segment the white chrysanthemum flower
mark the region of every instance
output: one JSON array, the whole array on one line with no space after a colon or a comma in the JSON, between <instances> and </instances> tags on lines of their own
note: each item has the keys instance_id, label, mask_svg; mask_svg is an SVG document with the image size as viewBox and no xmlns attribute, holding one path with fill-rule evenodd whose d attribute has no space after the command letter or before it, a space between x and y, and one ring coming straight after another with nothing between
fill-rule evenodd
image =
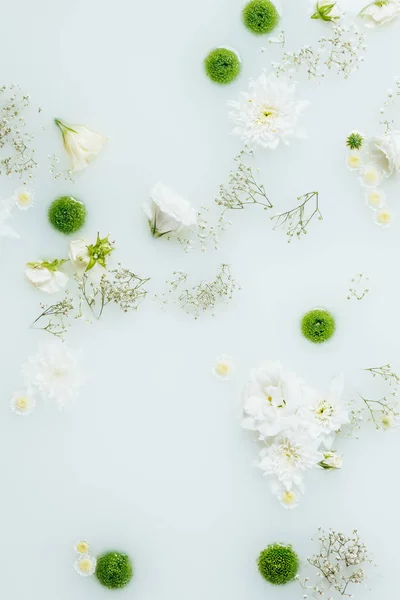
<instances>
[{"instance_id":1,"label":"white chrysanthemum flower","mask_svg":"<svg viewBox=\"0 0 400 600\"><path fill-rule=\"evenodd\" d=\"M397 0L376 0L367 6L358 14L364 21L366 27L373 28L388 23L397 17L400 13L400 2Z\"/></svg>"},{"instance_id":2,"label":"white chrysanthemum flower","mask_svg":"<svg viewBox=\"0 0 400 600\"><path fill-rule=\"evenodd\" d=\"M22 372L29 386L37 389L45 398L56 401L61 407L78 396L80 388L83 382L83 375L80 366L80 358L79 354L75 354L63 344L53 345L42 346L37 354L29 358L26 364L22 367Z\"/></svg>"},{"instance_id":3,"label":"white chrysanthemum flower","mask_svg":"<svg viewBox=\"0 0 400 600\"><path fill-rule=\"evenodd\" d=\"M32 412L36 406L36 401L34 396L29 392L16 392L13 396L11 402L11 407L14 412L18 415L22 416L26 416L32 413Z\"/></svg>"},{"instance_id":4,"label":"white chrysanthemum flower","mask_svg":"<svg viewBox=\"0 0 400 600\"><path fill-rule=\"evenodd\" d=\"M84 540L80 540L82 541L78 541L74 546L74 550L79 554L82 555L87 555L89 552L90 547L88 542Z\"/></svg>"},{"instance_id":5,"label":"white chrysanthemum flower","mask_svg":"<svg viewBox=\"0 0 400 600\"><path fill-rule=\"evenodd\" d=\"M291 485L289 489L284 486L278 481L273 481L271 484L271 489L274 494L278 499L281 505L285 508L289 510L295 508L298 504L301 496L304 492L303 485L295 486Z\"/></svg>"},{"instance_id":6,"label":"white chrysanthemum flower","mask_svg":"<svg viewBox=\"0 0 400 600\"><path fill-rule=\"evenodd\" d=\"M382 227L388 227L391 223L393 219L393 216L390 210L386 208L383 208L376 213L375 220L376 224L377 224Z\"/></svg>"},{"instance_id":7,"label":"white chrysanthemum flower","mask_svg":"<svg viewBox=\"0 0 400 600\"><path fill-rule=\"evenodd\" d=\"M96 557L91 556L87 554L88 555L82 555L78 557L74 564L74 567L77 573L82 576L90 576L95 573L97 560Z\"/></svg>"},{"instance_id":8,"label":"white chrysanthemum flower","mask_svg":"<svg viewBox=\"0 0 400 600\"><path fill-rule=\"evenodd\" d=\"M56 293L62 289L67 285L69 278L66 274L59 270L59 266L63 264L63 261L56 260L51 263L44 261L45 262L27 263L25 271L25 277L29 283L41 291L50 294Z\"/></svg>"},{"instance_id":9,"label":"white chrysanthemum flower","mask_svg":"<svg viewBox=\"0 0 400 600\"><path fill-rule=\"evenodd\" d=\"M148 219L150 229L153 236L158 237L172 233L177 233L183 229L187 229L196 225L197 221L197 213L187 200L181 197L162 183L158 182L152 189L150 197L150 201L143 206L143 210Z\"/></svg>"},{"instance_id":10,"label":"white chrysanthemum flower","mask_svg":"<svg viewBox=\"0 0 400 600\"><path fill-rule=\"evenodd\" d=\"M366 192L366 202L369 207L375 211L381 209L385 205L386 199L386 194L382 191L378 189L373 189Z\"/></svg>"},{"instance_id":11,"label":"white chrysanthemum flower","mask_svg":"<svg viewBox=\"0 0 400 600\"><path fill-rule=\"evenodd\" d=\"M273 74L268 75L264 72L257 80L251 80L249 86L249 92L242 92L238 101L231 101L230 105L233 110L228 114L236 126L233 130L234 134L239 135L244 142L251 145L256 144L266 148L275 149L281 141L287 144L292 137L305 137L304 132L298 125L298 119L302 112L308 105L308 101L299 101L296 97L296 85L284 77L278 78Z\"/></svg>"},{"instance_id":12,"label":"white chrysanthemum flower","mask_svg":"<svg viewBox=\"0 0 400 600\"><path fill-rule=\"evenodd\" d=\"M285 372L279 362L268 361L262 367L251 372L250 379L243 392L243 416L242 427L259 432L261 439L274 436L294 424L294 414L301 399L303 383L294 373Z\"/></svg>"},{"instance_id":13,"label":"white chrysanthemum flower","mask_svg":"<svg viewBox=\"0 0 400 600\"><path fill-rule=\"evenodd\" d=\"M332 380L328 393L324 395L317 394L314 390L307 390L307 403L299 409L299 417L301 424L308 432L312 439L320 439L326 448L330 448L334 440L335 436L340 430L342 425L349 423L349 414L342 404L341 398L344 386L344 379L342 374Z\"/></svg>"},{"instance_id":14,"label":"white chrysanthemum flower","mask_svg":"<svg viewBox=\"0 0 400 600\"><path fill-rule=\"evenodd\" d=\"M400 169L400 131L392 131L394 132L389 132L382 136L371 138L368 143L370 152L373 160L384 173L389 176L397 173Z\"/></svg>"},{"instance_id":15,"label":"white chrysanthemum flower","mask_svg":"<svg viewBox=\"0 0 400 600\"><path fill-rule=\"evenodd\" d=\"M275 441L260 452L259 467L263 470L266 475L272 475L276 476L278 480L286 489L290 490L293 485L302 485L303 476L306 471L314 468L323 457L322 453L318 451L320 440L311 440L307 432L297 430L295 431L287 431L280 435Z\"/></svg>"},{"instance_id":16,"label":"white chrysanthemum flower","mask_svg":"<svg viewBox=\"0 0 400 600\"><path fill-rule=\"evenodd\" d=\"M219 378L224 380L228 379L233 369L233 363L231 358L225 355L221 355L216 359L216 363L213 369L213 373Z\"/></svg>"},{"instance_id":17,"label":"white chrysanthemum flower","mask_svg":"<svg viewBox=\"0 0 400 600\"><path fill-rule=\"evenodd\" d=\"M34 203L34 192L25 186L20 188L19 188L14 192L13 199L17 207L22 210L26 210L32 207Z\"/></svg>"},{"instance_id":18,"label":"white chrysanthemum flower","mask_svg":"<svg viewBox=\"0 0 400 600\"><path fill-rule=\"evenodd\" d=\"M73 171L80 171L86 168L102 150L107 139L106 137L91 130L85 126L79 125L70 125L65 123L58 119L55 119L55 122L60 129L63 137L64 145L71 159Z\"/></svg>"},{"instance_id":19,"label":"white chrysanthemum flower","mask_svg":"<svg viewBox=\"0 0 400 600\"><path fill-rule=\"evenodd\" d=\"M355 150L351 151L350 151L346 159L346 161L347 165L350 170L355 171L360 169L362 165L362 159L360 151Z\"/></svg>"},{"instance_id":20,"label":"white chrysanthemum flower","mask_svg":"<svg viewBox=\"0 0 400 600\"><path fill-rule=\"evenodd\" d=\"M373 164L368 165L361 171L360 181L362 186L368 188L374 188L380 185L381 179L381 175L379 169Z\"/></svg>"}]
</instances>

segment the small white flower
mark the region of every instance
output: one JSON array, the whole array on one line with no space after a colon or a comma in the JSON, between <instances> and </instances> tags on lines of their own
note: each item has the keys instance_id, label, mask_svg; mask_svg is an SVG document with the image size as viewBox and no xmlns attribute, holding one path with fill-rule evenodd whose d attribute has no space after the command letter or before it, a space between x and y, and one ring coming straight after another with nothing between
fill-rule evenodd
<instances>
[{"instance_id":1,"label":"small white flower","mask_svg":"<svg viewBox=\"0 0 400 600\"><path fill-rule=\"evenodd\" d=\"M387 227L391 224L393 217L393 216L390 210L386 208L383 208L376 213L375 220L376 224L377 224L382 227Z\"/></svg>"},{"instance_id":2,"label":"small white flower","mask_svg":"<svg viewBox=\"0 0 400 600\"><path fill-rule=\"evenodd\" d=\"M331 469L341 469L343 465L343 458L334 451L328 451L324 452L323 459L318 463L322 468L330 470Z\"/></svg>"},{"instance_id":3,"label":"small white flower","mask_svg":"<svg viewBox=\"0 0 400 600\"><path fill-rule=\"evenodd\" d=\"M399 426L400 422L400 415L395 414L391 413L382 413L380 420L382 426L384 430L386 430L394 428Z\"/></svg>"},{"instance_id":4,"label":"small white flower","mask_svg":"<svg viewBox=\"0 0 400 600\"><path fill-rule=\"evenodd\" d=\"M14 193L13 199L17 207L22 210L26 210L32 207L34 202L34 192L25 186L17 189Z\"/></svg>"},{"instance_id":5,"label":"small white flower","mask_svg":"<svg viewBox=\"0 0 400 600\"><path fill-rule=\"evenodd\" d=\"M233 369L233 363L231 358L225 355L222 355L216 359L216 363L213 369L213 373L219 378L224 380L228 379Z\"/></svg>"},{"instance_id":6,"label":"small white flower","mask_svg":"<svg viewBox=\"0 0 400 600\"><path fill-rule=\"evenodd\" d=\"M358 170L359 170L362 165L362 159L360 151L355 150L351 151L350 151L346 159L347 165L349 169L353 171Z\"/></svg>"},{"instance_id":7,"label":"small white flower","mask_svg":"<svg viewBox=\"0 0 400 600\"><path fill-rule=\"evenodd\" d=\"M233 130L234 134L239 135L244 142L250 144L257 144L265 148L275 149L281 141L287 145L291 137L305 137L303 130L298 127L298 118L309 103L305 101L296 100L296 84L285 78L279 78L272 74L268 75L264 72L257 80L250 80L249 92L242 92L238 101L231 101L230 105L233 110L228 114L236 126Z\"/></svg>"},{"instance_id":8,"label":"small white flower","mask_svg":"<svg viewBox=\"0 0 400 600\"><path fill-rule=\"evenodd\" d=\"M359 15L364 21L366 27L373 28L388 23L397 17L400 13L400 2L397 0L377 0L363 8Z\"/></svg>"},{"instance_id":9,"label":"small white flower","mask_svg":"<svg viewBox=\"0 0 400 600\"><path fill-rule=\"evenodd\" d=\"M41 291L50 294L56 293L66 286L70 278L64 273L58 269L62 261L55 260L51 263L45 262L27 263L25 271L25 277L32 285Z\"/></svg>"},{"instance_id":10,"label":"small white flower","mask_svg":"<svg viewBox=\"0 0 400 600\"><path fill-rule=\"evenodd\" d=\"M156 237L160 237L167 234L180 232L181 230L195 226L197 222L197 216L196 212L187 200L179 196L172 190L160 182L153 187L150 197L150 201L143 206L143 210L147 217L152 235Z\"/></svg>"},{"instance_id":11,"label":"small white flower","mask_svg":"<svg viewBox=\"0 0 400 600\"><path fill-rule=\"evenodd\" d=\"M79 354L75 354L62 343L55 345L47 345L40 348L38 353L30 357L27 362L22 368L22 373L29 387L36 388L41 393L44 398L51 400L55 400L61 407L78 396L80 388L83 382L83 375L79 364L80 360Z\"/></svg>"},{"instance_id":12,"label":"small white flower","mask_svg":"<svg viewBox=\"0 0 400 600\"><path fill-rule=\"evenodd\" d=\"M81 540L75 544L74 549L78 554L83 555L87 555L89 551L90 547L88 542L84 540Z\"/></svg>"},{"instance_id":13,"label":"small white flower","mask_svg":"<svg viewBox=\"0 0 400 600\"><path fill-rule=\"evenodd\" d=\"M271 484L271 489L274 494L278 499L281 505L285 508L290 510L296 507L298 504L301 496L304 492L303 485L295 486L291 485L289 489L284 486L278 481L273 481Z\"/></svg>"},{"instance_id":14,"label":"small white flower","mask_svg":"<svg viewBox=\"0 0 400 600\"><path fill-rule=\"evenodd\" d=\"M386 175L392 175L396 173L400 170L400 131L392 131L380 137L374 137L369 140L370 151L374 160Z\"/></svg>"},{"instance_id":15,"label":"small white flower","mask_svg":"<svg viewBox=\"0 0 400 600\"><path fill-rule=\"evenodd\" d=\"M11 402L11 407L14 412L18 415L22 416L26 416L32 413L36 405L36 401L34 396L28 391L26 392L16 392L13 396Z\"/></svg>"},{"instance_id":16,"label":"small white flower","mask_svg":"<svg viewBox=\"0 0 400 600\"><path fill-rule=\"evenodd\" d=\"M81 171L87 167L101 151L108 138L91 130L85 126L79 125L70 125L65 123L58 119L55 120L56 125L60 128L63 138L64 145L71 159L73 171Z\"/></svg>"},{"instance_id":17,"label":"small white flower","mask_svg":"<svg viewBox=\"0 0 400 600\"><path fill-rule=\"evenodd\" d=\"M385 205L386 197L385 193L378 189L373 189L366 192L366 202L369 207L375 211L381 209Z\"/></svg>"},{"instance_id":18,"label":"small white flower","mask_svg":"<svg viewBox=\"0 0 400 600\"><path fill-rule=\"evenodd\" d=\"M87 555L82 555L78 557L74 564L74 567L77 573L82 576L90 576L95 573L97 560L95 557L85 554Z\"/></svg>"},{"instance_id":19,"label":"small white flower","mask_svg":"<svg viewBox=\"0 0 400 600\"><path fill-rule=\"evenodd\" d=\"M373 164L369 165L365 166L361 173L360 180L362 186L368 188L374 188L380 185L381 180L381 176L378 168Z\"/></svg>"}]
</instances>

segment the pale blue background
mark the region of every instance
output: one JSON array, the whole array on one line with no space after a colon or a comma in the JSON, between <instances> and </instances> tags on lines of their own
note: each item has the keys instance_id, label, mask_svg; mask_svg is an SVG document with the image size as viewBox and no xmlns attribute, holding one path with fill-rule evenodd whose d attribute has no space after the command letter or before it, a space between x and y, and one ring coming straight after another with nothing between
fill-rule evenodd
<instances>
[{"instance_id":1,"label":"pale blue background","mask_svg":"<svg viewBox=\"0 0 400 600\"><path fill-rule=\"evenodd\" d=\"M15 227L22 234L19 241L1 239L1 314L0 371L3 396L0 437L2 485L1 503L0 596L12 600L105 599L113 594L90 579L79 578L73 570L73 543L87 537L96 553L108 548L126 550L134 558L135 580L117 597L147 600L298 599L302 592L294 585L272 591L256 572L255 559L262 548L272 541L292 542L303 558L313 549L309 539L319 525L348 531L358 526L379 566L371 583L373 593L357 589L356 598L386 598L398 596L398 479L399 433L381 433L367 427L358 440L342 441L336 447L345 454L345 465L340 473L315 472L306 480L307 492L298 509L286 513L271 495L267 481L252 464L258 448L250 435L240 429L240 393L249 369L267 359L279 359L316 387L327 388L331 377L344 370L347 397L372 390L360 369L392 361L399 366L398 272L399 220L387 231L374 226L355 176L345 169L344 138L353 127L371 134L378 133L379 109L394 75L400 75L400 24L371 34L364 68L347 81L338 76L303 85L298 94L312 103L302 119L310 138L276 150L259 152L260 175L278 211L293 206L297 195L319 189L324 222L312 224L308 238L288 245L282 231L273 232L267 215L252 208L232 216L234 224L224 238L219 252L185 254L179 244L150 238L141 206L154 182L162 180L197 205L211 202L241 146L230 134L226 105L280 50L259 51L267 43L247 32L240 21L241 0L126 2L24 0L3 5L1 24L2 83L18 82L44 110L34 123L45 128L38 141L42 167L36 182L36 206L31 212L16 214ZM59 194L74 194L86 203L89 213L86 235L111 232L117 243L116 258L151 279L151 291L158 291L174 269L184 268L196 279L212 276L220 262L229 262L243 289L216 317L206 316L197 322L175 308L164 314L149 298L136 315L110 310L99 324L77 326L69 335L68 346L84 349L89 380L75 406L62 412L41 402L30 419L18 419L9 409L10 396L20 385L20 366L47 335L28 329L43 298L23 281L24 262L65 255L66 240L46 224L46 213L49 203ZM46 155L56 152L63 157L60 136L50 120L54 117L85 124L109 136L108 145L95 164L77 178L76 184L51 180ZM231 86L215 87L202 74L202 58L212 47L225 44L236 47L244 61L241 77ZM285 2L283 24L290 50L312 42L330 28L308 19L308 1ZM298 333L298 320L303 311L317 305L329 307L337 316L337 336L324 347L311 347ZM371 292L363 302L346 301L349 280L357 271L369 274ZM221 383L210 374L216 356L224 352L234 357L236 370L230 383ZM399 212L399 184L393 184L389 203ZM10 181L1 181L1 196L6 196L17 186Z\"/></svg>"}]
</instances>

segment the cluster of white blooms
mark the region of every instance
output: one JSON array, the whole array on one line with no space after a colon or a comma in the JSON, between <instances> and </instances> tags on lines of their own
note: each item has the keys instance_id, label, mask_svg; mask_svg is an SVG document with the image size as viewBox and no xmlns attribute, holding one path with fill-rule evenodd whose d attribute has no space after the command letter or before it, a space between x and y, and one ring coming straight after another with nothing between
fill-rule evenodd
<instances>
[{"instance_id":1,"label":"cluster of white blooms","mask_svg":"<svg viewBox=\"0 0 400 600\"><path fill-rule=\"evenodd\" d=\"M271 488L285 508L293 508L298 504L299 498L304 491L303 479L307 471L316 467L327 469L336 469L341 467L341 459L332 448L335 437L340 431L343 425L349 423L349 414L341 399L343 388L343 375L334 378L327 393L322 395L310 388L295 374L284 370L279 362L268 361L261 367L252 371L243 394L243 415L242 426L257 433L261 448L259 455L258 466L264 473L272 478Z\"/></svg>"},{"instance_id":2,"label":"cluster of white blooms","mask_svg":"<svg viewBox=\"0 0 400 600\"><path fill-rule=\"evenodd\" d=\"M90 549L89 543L85 540L81 540L75 544L74 549L77 554L76 560L74 564L75 571L81 576L85 577L93 575L95 573L97 561L97 558L89 553Z\"/></svg>"}]
</instances>

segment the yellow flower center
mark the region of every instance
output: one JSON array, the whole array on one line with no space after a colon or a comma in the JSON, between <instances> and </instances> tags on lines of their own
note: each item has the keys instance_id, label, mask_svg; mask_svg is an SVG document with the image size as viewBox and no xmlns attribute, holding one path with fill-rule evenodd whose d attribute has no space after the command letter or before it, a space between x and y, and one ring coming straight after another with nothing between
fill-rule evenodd
<instances>
[{"instance_id":1,"label":"yellow flower center","mask_svg":"<svg viewBox=\"0 0 400 600\"><path fill-rule=\"evenodd\" d=\"M264 125L271 122L272 121L276 118L278 114L277 110L270 106L263 106L260 110L258 118L259 123Z\"/></svg>"},{"instance_id":2,"label":"yellow flower center","mask_svg":"<svg viewBox=\"0 0 400 600\"><path fill-rule=\"evenodd\" d=\"M231 369L231 364L227 361L219 361L216 366L216 371L219 375L224 376L228 375Z\"/></svg>"},{"instance_id":3,"label":"yellow flower center","mask_svg":"<svg viewBox=\"0 0 400 600\"><path fill-rule=\"evenodd\" d=\"M357 154L350 154L348 158L348 164L350 168L355 168L353 169L359 168L359 167L361 163L361 157Z\"/></svg>"},{"instance_id":4,"label":"yellow flower center","mask_svg":"<svg viewBox=\"0 0 400 600\"><path fill-rule=\"evenodd\" d=\"M383 415L382 418L382 424L384 428L387 428L391 426L391 420L389 416L390 415Z\"/></svg>"},{"instance_id":5,"label":"yellow flower center","mask_svg":"<svg viewBox=\"0 0 400 600\"><path fill-rule=\"evenodd\" d=\"M92 566L92 562L90 559L86 558L85 559L81 559L79 562L79 568L82 572L87 573L91 570Z\"/></svg>"},{"instance_id":6,"label":"yellow flower center","mask_svg":"<svg viewBox=\"0 0 400 600\"><path fill-rule=\"evenodd\" d=\"M88 552L89 548L89 546L87 542L83 541L80 541L76 546L77 551L82 554L86 554Z\"/></svg>"},{"instance_id":7,"label":"yellow flower center","mask_svg":"<svg viewBox=\"0 0 400 600\"><path fill-rule=\"evenodd\" d=\"M376 208L379 208L382 203L382 198L380 193L376 191L371 191L368 196L368 201L370 205Z\"/></svg>"},{"instance_id":8,"label":"yellow flower center","mask_svg":"<svg viewBox=\"0 0 400 600\"><path fill-rule=\"evenodd\" d=\"M20 192L18 197L18 201L20 205L26 206L30 204L31 200L31 196L29 192Z\"/></svg>"},{"instance_id":9,"label":"yellow flower center","mask_svg":"<svg viewBox=\"0 0 400 600\"><path fill-rule=\"evenodd\" d=\"M296 500L296 496L294 492L292 491L285 491L282 495L282 500L284 504L288 505L292 505L295 501Z\"/></svg>"},{"instance_id":10,"label":"yellow flower center","mask_svg":"<svg viewBox=\"0 0 400 600\"><path fill-rule=\"evenodd\" d=\"M28 407L28 399L25 397L19 397L16 402L17 409L24 410Z\"/></svg>"},{"instance_id":11,"label":"yellow flower center","mask_svg":"<svg viewBox=\"0 0 400 600\"><path fill-rule=\"evenodd\" d=\"M390 212L386 210L383 210L378 214L377 219L380 224L387 224L390 222L391 218L391 214Z\"/></svg>"}]
</instances>

